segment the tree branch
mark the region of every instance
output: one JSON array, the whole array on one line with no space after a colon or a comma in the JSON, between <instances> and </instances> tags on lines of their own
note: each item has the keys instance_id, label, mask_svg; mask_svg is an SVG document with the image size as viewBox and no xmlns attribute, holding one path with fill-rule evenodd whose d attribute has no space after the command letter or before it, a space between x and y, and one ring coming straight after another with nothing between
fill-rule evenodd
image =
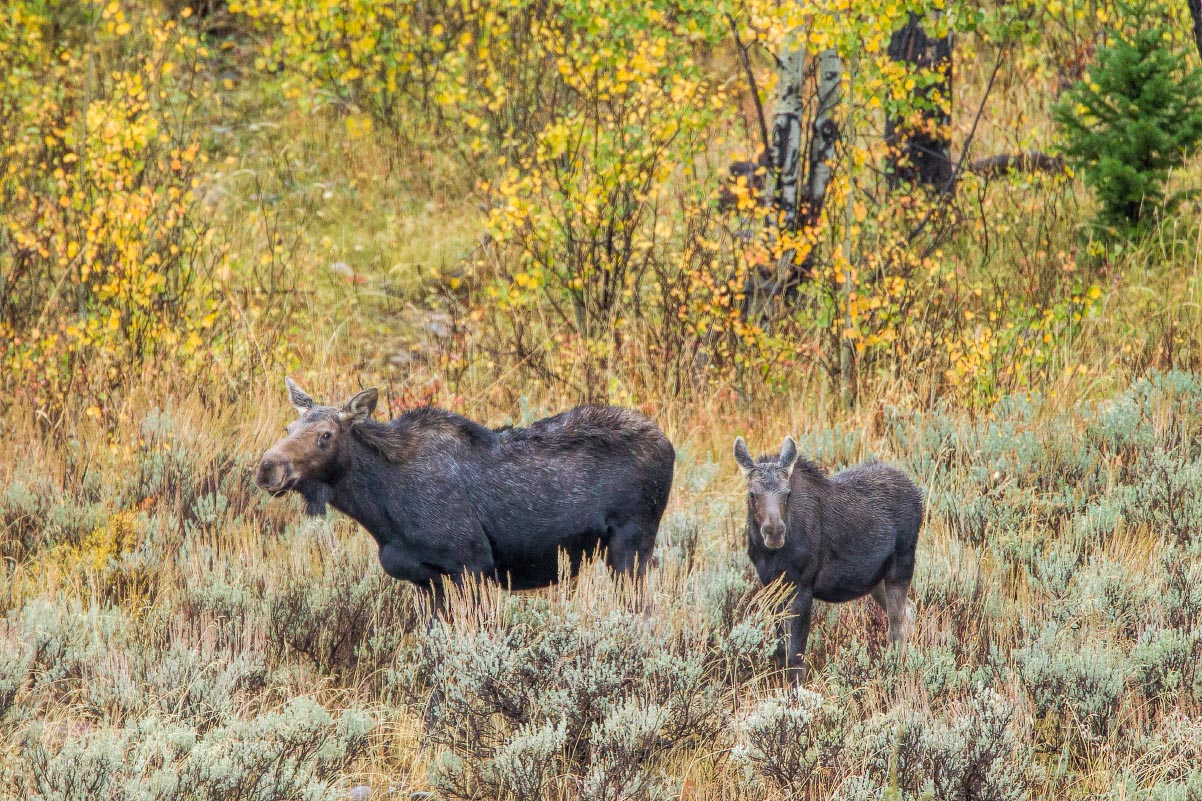
<instances>
[{"instance_id":1,"label":"tree branch","mask_svg":"<svg viewBox=\"0 0 1202 801\"><path fill-rule=\"evenodd\" d=\"M954 187L956 180L963 169L984 109L995 84L1009 46L1009 42L1005 42L999 47L997 59L994 65L960 156L948 179L947 189ZM943 204L936 203L932 205L922 220L917 223L908 235L907 240L912 242L929 223L935 213Z\"/></svg>"},{"instance_id":2,"label":"tree branch","mask_svg":"<svg viewBox=\"0 0 1202 801\"><path fill-rule=\"evenodd\" d=\"M1065 163L1062 157L1035 151L1021 151L1023 152L1001 154L972 161L966 168L970 172L988 177L996 177L1011 171L1030 173L1037 172L1058 172L1064 169Z\"/></svg>"},{"instance_id":3,"label":"tree branch","mask_svg":"<svg viewBox=\"0 0 1202 801\"><path fill-rule=\"evenodd\" d=\"M739 35L736 22L731 14L727 13L726 18L731 29L732 35L740 55L740 59L746 76L757 114L760 136L764 154L770 159L770 142L766 119L761 101L758 92L758 88L754 75L747 47L743 44Z\"/></svg>"}]
</instances>

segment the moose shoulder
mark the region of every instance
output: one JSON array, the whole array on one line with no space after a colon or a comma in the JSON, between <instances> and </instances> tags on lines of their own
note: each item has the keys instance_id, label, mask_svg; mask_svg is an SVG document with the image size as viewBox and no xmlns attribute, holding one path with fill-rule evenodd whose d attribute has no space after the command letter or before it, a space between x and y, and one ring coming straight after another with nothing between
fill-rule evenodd
<instances>
[{"instance_id":1,"label":"moose shoulder","mask_svg":"<svg viewBox=\"0 0 1202 801\"><path fill-rule=\"evenodd\" d=\"M922 493L904 473L886 464L870 462L829 477L819 466L799 457L793 438L786 436L780 452L753 460L741 436L735 441L734 456L748 484L747 551L764 585L781 578L791 585L790 622L782 643L786 663L794 679L800 678L810 625L812 601L846 602L869 594L887 611L889 642L901 641L913 609L907 598L915 564L916 545L923 518Z\"/></svg>"},{"instance_id":2,"label":"moose shoulder","mask_svg":"<svg viewBox=\"0 0 1202 801\"><path fill-rule=\"evenodd\" d=\"M294 491L303 496L308 514L322 514L328 504L359 522L377 540L381 565L392 577L435 589L445 575L457 580L465 574L490 577L519 590L556 582L560 549L567 553L574 573L585 554L603 548L609 566L620 572L642 572L648 565L673 478L674 450L656 424L634 411L611 407L582 406L522 428L490 429L442 409L414 409L385 424L370 420L378 398L375 388L360 392L339 408L319 405L288 378L288 393L299 417L288 426L287 436L264 453L255 478L259 488L276 495Z\"/></svg>"}]
</instances>

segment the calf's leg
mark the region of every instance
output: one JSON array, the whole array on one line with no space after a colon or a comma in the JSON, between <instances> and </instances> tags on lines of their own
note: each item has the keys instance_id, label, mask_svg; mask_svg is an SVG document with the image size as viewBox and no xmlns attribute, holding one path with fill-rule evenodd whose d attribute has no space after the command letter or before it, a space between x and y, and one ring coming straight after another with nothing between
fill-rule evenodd
<instances>
[{"instance_id":1,"label":"calf's leg","mask_svg":"<svg viewBox=\"0 0 1202 801\"><path fill-rule=\"evenodd\" d=\"M787 670L790 680L795 684L800 684L806 679L804 658L810 629L812 609L812 592L799 588L790 608L792 616L789 622L789 630L785 645Z\"/></svg>"}]
</instances>

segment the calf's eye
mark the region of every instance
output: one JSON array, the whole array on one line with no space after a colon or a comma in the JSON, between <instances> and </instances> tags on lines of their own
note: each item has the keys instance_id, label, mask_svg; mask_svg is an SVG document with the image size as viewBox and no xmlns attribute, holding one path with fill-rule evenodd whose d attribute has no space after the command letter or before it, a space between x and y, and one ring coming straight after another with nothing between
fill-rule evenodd
<instances>
[{"instance_id":1,"label":"calf's eye","mask_svg":"<svg viewBox=\"0 0 1202 801\"><path fill-rule=\"evenodd\" d=\"M329 441L332 437L332 433L328 431L321 433L320 441L324 443Z\"/></svg>"}]
</instances>

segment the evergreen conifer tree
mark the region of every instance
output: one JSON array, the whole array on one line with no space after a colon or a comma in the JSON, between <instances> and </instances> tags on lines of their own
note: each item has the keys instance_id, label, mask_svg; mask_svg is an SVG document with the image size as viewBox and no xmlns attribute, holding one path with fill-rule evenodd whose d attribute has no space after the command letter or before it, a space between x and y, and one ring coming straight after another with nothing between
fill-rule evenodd
<instances>
[{"instance_id":1,"label":"evergreen conifer tree","mask_svg":"<svg viewBox=\"0 0 1202 801\"><path fill-rule=\"evenodd\" d=\"M1065 154L1070 165L1079 170L1100 200L1102 221L1112 225L1137 227L1146 219L1172 207L1180 197L1165 197L1165 184L1170 170L1184 163L1202 141L1202 70L1188 68L1186 55L1173 43L1171 20L1163 8L1147 1L1123 4L1125 20L1096 55L1096 62L1087 75L1067 91L1063 100L1052 109L1063 136Z\"/></svg>"}]
</instances>

